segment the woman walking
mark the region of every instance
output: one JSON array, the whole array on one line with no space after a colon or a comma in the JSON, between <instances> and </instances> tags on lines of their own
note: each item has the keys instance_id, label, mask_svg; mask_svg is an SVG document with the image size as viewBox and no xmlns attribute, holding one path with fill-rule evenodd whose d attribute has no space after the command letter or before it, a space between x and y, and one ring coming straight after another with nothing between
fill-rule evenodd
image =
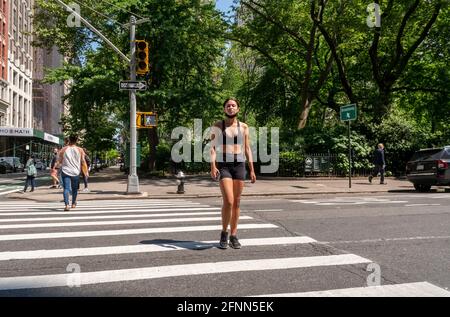
<instances>
[{"instance_id":1,"label":"woman walking","mask_svg":"<svg viewBox=\"0 0 450 317\"><path fill-rule=\"evenodd\" d=\"M74 135L69 137L69 144L62 149L59 154L57 166L61 168L61 172L63 187L63 194L65 205L64 211L69 211L69 198L70 190L72 193L72 208L76 208L76 204L79 186L79 178L82 171L88 176L87 166L85 160L85 154L82 148L77 146L78 137Z\"/></svg>"},{"instance_id":2,"label":"woman walking","mask_svg":"<svg viewBox=\"0 0 450 317\"><path fill-rule=\"evenodd\" d=\"M246 171L245 168L245 157L248 162L251 182L255 184L256 178L254 171L252 155L249 139L249 129L247 124L240 122L237 118L239 111L239 103L235 98L230 98L224 101L223 107L226 119L215 123L212 130L211 137L211 177L214 179L220 179L220 186L223 200L222 213L222 231L220 236L219 247L225 249L229 246L238 250L241 246L237 237L237 229L240 213L240 198L243 190ZM228 226L230 226L230 236L228 242Z\"/></svg>"}]
</instances>

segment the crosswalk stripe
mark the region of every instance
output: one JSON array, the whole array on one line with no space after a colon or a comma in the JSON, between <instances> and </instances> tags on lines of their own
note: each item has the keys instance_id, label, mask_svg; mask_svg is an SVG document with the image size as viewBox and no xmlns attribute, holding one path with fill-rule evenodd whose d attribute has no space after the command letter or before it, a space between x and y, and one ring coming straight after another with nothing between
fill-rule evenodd
<instances>
[{"instance_id":1,"label":"crosswalk stripe","mask_svg":"<svg viewBox=\"0 0 450 317\"><path fill-rule=\"evenodd\" d=\"M330 290L307 292L292 293L272 294L259 295L254 297L450 297L450 292L427 282L420 282L416 283L408 283L389 285L372 286L364 287Z\"/></svg>"},{"instance_id":2,"label":"crosswalk stripe","mask_svg":"<svg viewBox=\"0 0 450 317\"><path fill-rule=\"evenodd\" d=\"M373 261L351 254L338 255L266 259L231 261L188 264L115 270L48 275L26 276L0 278L0 290L27 289L49 287L62 287L70 285L78 275L81 285L153 279L172 277L200 275L205 274L213 274L235 272L277 270L340 265L349 265L366 263L370 263Z\"/></svg>"},{"instance_id":3,"label":"crosswalk stripe","mask_svg":"<svg viewBox=\"0 0 450 317\"><path fill-rule=\"evenodd\" d=\"M195 204L163 204L141 205L121 205L89 206L83 206L78 204L77 207L82 210L94 210L100 208L104 210L110 210L125 208L145 209L146 208L157 208L178 207L200 207L203 205ZM29 206L25 207L17 206L12 206L8 208L3 208L5 207L0 208L0 212L7 211L11 211L11 209L18 210L24 209L29 210L52 209L58 208L60 209L64 208L64 203L59 203L59 204L43 206Z\"/></svg>"},{"instance_id":4,"label":"crosswalk stripe","mask_svg":"<svg viewBox=\"0 0 450 317\"><path fill-rule=\"evenodd\" d=\"M83 209L76 208L74 212L72 208L69 212L64 212L62 208L57 210L44 212L26 212L0 213L0 216L18 216L41 215L57 215L61 214L74 215L101 214L122 213L144 213L161 212L168 211L166 212L177 211L206 211L221 210L221 208L213 207L201 207L199 208L166 208L144 209L138 209L134 210L126 209L122 209L103 211L99 210L97 211L79 211Z\"/></svg>"},{"instance_id":5,"label":"crosswalk stripe","mask_svg":"<svg viewBox=\"0 0 450 317\"><path fill-rule=\"evenodd\" d=\"M0 235L0 241L24 240L41 239L71 238L78 237L92 237L105 236L128 235L142 234L161 233L187 232L202 231L207 231L222 230L222 225L211 225L209 226L194 226L180 227L146 228L136 229L114 230L87 231L69 232L34 233L26 234L14 234ZM275 225L271 224L241 224L238 229L252 229L275 228L279 228Z\"/></svg>"},{"instance_id":6,"label":"crosswalk stripe","mask_svg":"<svg viewBox=\"0 0 450 317\"><path fill-rule=\"evenodd\" d=\"M141 245L134 245L99 247L62 249L50 250L33 250L9 252L0 252L0 261L32 259L59 258L69 257L92 256L120 254L157 252L193 249L205 249L217 246L217 241L190 241L188 242L180 242L160 243ZM267 238L244 239L240 239L242 246L261 246L280 245L303 244L312 243L317 241L308 237L265 237Z\"/></svg>"},{"instance_id":7,"label":"crosswalk stripe","mask_svg":"<svg viewBox=\"0 0 450 317\"><path fill-rule=\"evenodd\" d=\"M119 225L140 224L163 223L190 222L220 221L223 218L219 217L189 217L187 218L175 218L177 219L170 218L156 219L134 220L112 221L101 221L79 222L50 223L24 224L0 225L0 230L11 229L38 228L68 227L100 226L101 225ZM247 216L241 216L239 220L250 220L254 218Z\"/></svg>"},{"instance_id":8,"label":"crosswalk stripe","mask_svg":"<svg viewBox=\"0 0 450 317\"><path fill-rule=\"evenodd\" d=\"M102 219L139 218L162 217L192 216L199 215L216 215L221 213L217 211L215 212L197 212L175 213L162 213L150 214L128 215L124 215L102 216L90 216L72 217L63 215L59 217L52 217L30 218L0 219L0 223L13 222L21 222L44 221L67 220L67 221L72 220L79 220Z\"/></svg>"},{"instance_id":9,"label":"crosswalk stripe","mask_svg":"<svg viewBox=\"0 0 450 317\"><path fill-rule=\"evenodd\" d=\"M132 199L128 200L119 200L115 201L109 200L106 201L102 200L79 200L78 203L81 207L85 205L88 206L121 205L125 204L126 205L156 204L199 204L201 203L184 200L157 200L153 199L139 200ZM25 201L27 202L19 201L6 201L1 204L5 206L31 206L31 207L40 205L44 206L49 205L60 205L60 202L33 202Z\"/></svg>"},{"instance_id":10,"label":"crosswalk stripe","mask_svg":"<svg viewBox=\"0 0 450 317\"><path fill-rule=\"evenodd\" d=\"M5 195L16 192L21 191L21 188L17 188L15 189L3 192L0 192L0 195Z\"/></svg>"}]
</instances>

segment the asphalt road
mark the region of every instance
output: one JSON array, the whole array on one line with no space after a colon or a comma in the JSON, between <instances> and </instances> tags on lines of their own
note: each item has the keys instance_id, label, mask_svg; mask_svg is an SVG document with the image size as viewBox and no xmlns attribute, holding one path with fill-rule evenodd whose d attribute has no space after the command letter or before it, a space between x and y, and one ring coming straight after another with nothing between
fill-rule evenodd
<instances>
[{"instance_id":1,"label":"asphalt road","mask_svg":"<svg viewBox=\"0 0 450 317\"><path fill-rule=\"evenodd\" d=\"M208 296L217 297L293 295L312 296L346 295L367 296L393 296L450 295L446 290L450 287L450 214L450 195L446 193L417 194L413 193L376 196L359 195L342 197L317 196L299 199L295 197L271 198L247 198L243 199L239 235L243 246L240 250L216 248L220 229L220 199L102 201L80 202L76 209L63 213L61 203L45 204L5 200L0 203L0 296L171 296L185 297Z\"/></svg>"}]
</instances>

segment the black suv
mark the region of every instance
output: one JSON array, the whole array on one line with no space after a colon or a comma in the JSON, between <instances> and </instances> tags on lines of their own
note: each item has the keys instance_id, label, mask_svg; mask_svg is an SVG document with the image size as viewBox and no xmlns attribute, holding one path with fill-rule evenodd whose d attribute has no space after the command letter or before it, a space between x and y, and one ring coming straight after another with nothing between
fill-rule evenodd
<instances>
[{"instance_id":1,"label":"black suv","mask_svg":"<svg viewBox=\"0 0 450 317\"><path fill-rule=\"evenodd\" d=\"M406 167L406 175L409 181L413 183L416 190L422 192L428 192L433 185L450 185L450 146L445 146L440 148L425 149L415 152Z\"/></svg>"}]
</instances>

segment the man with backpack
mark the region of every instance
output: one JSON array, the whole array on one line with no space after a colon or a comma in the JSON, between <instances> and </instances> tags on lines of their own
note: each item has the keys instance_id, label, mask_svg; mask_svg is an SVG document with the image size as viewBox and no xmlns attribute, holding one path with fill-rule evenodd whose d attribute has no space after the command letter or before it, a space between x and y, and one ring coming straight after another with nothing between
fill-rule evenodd
<instances>
[{"instance_id":1,"label":"man with backpack","mask_svg":"<svg viewBox=\"0 0 450 317\"><path fill-rule=\"evenodd\" d=\"M26 164L26 168L27 176L25 186L23 191L24 193L27 191L29 183L31 186L31 192L33 192L36 186L35 185L35 179L37 175L37 170L35 166L34 157L35 156L31 155Z\"/></svg>"}]
</instances>

